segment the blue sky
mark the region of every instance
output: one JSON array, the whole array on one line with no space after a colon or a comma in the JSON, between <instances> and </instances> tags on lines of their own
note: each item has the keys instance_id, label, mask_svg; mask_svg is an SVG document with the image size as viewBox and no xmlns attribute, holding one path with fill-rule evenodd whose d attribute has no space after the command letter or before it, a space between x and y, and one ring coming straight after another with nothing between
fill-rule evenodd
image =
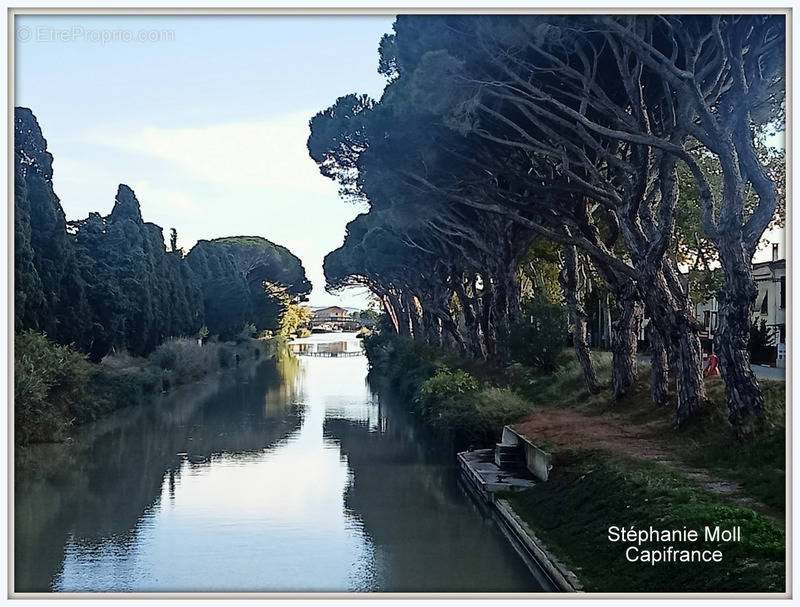
<instances>
[{"instance_id":1,"label":"blue sky","mask_svg":"<svg viewBox=\"0 0 800 607\"><path fill-rule=\"evenodd\" d=\"M145 16L17 16L15 104L31 108L38 119L54 158L54 186L69 219L83 218L91 211L110 212L119 182L129 184L138 195L145 220L178 230L179 244L188 250L197 240L242 234L263 236L288 247L301 258L314 287L311 305L366 305L366 294L352 289L338 298L325 293L321 264L325 254L342 243L345 224L362 210L338 199L336 184L321 176L305 148L309 118L347 92L364 92L378 98L386 82L377 72L377 47L382 34L391 30L392 16ZM142 35L145 41L123 39Z\"/></svg>"}]
</instances>

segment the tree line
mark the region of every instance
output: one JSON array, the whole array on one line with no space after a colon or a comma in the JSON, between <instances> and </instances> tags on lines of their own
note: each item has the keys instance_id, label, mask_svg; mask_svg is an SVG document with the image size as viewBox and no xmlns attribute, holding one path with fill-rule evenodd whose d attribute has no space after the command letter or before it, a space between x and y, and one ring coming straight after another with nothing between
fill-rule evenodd
<instances>
[{"instance_id":1,"label":"tree line","mask_svg":"<svg viewBox=\"0 0 800 607\"><path fill-rule=\"evenodd\" d=\"M15 108L15 331L33 329L62 344L72 344L97 362L113 350L126 350L135 355L147 355L167 337L197 335L199 330L227 339L241 332L245 324L260 329L278 330L289 306L305 299L312 289L300 260L287 249L260 237L242 236L199 241L187 255L177 244L177 230L171 229L169 250L164 242L163 228L143 220L138 200L130 187L120 184L112 210L106 217L95 211L85 219L69 222L53 189L53 159L36 118L28 108Z\"/></svg>"},{"instance_id":2,"label":"tree line","mask_svg":"<svg viewBox=\"0 0 800 607\"><path fill-rule=\"evenodd\" d=\"M652 360L652 401L665 402L670 375L674 378L677 425L683 425L702 409L706 399L697 322L692 301L713 293L720 301L715 348L726 389L730 422L741 437L749 434L764 417L764 401L748 358L751 312L757 293L750 262L767 227L782 220L785 163L782 151L766 145L766 136L783 125L785 105L785 21L782 15L655 15L399 16L379 46L379 70L389 81L379 101L362 94L348 94L312 118L308 149L323 175L336 181L344 198L368 203L368 209L347 226L344 244L324 259L329 289L365 285L379 298L395 332L457 349L468 356L498 358L498 341L521 317L520 266L535 243L545 240L558 248L560 283L587 388L595 391L597 382L587 339L585 300L587 275L604 286L612 298L612 393L618 399L628 394L637 378L637 340L645 319Z\"/></svg>"}]
</instances>

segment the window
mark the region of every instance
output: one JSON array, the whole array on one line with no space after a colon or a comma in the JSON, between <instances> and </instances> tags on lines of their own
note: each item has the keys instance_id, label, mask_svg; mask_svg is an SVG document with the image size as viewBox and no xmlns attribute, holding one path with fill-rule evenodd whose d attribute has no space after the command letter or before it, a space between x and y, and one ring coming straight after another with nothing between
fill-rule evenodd
<instances>
[{"instance_id":1,"label":"window","mask_svg":"<svg viewBox=\"0 0 800 607\"><path fill-rule=\"evenodd\" d=\"M765 293L764 297L762 301L760 309L760 313L763 315L767 315L768 313L768 293Z\"/></svg>"},{"instance_id":2,"label":"window","mask_svg":"<svg viewBox=\"0 0 800 607\"><path fill-rule=\"evenodd\" d=\"M778 243L773 243L772 246L772 261L776 261L779 259L778 255L778 251L779 247Z\"/></svg>"},{"instance_id":3,"label":"window","mask_svg":"<svg viewBox=\"0 0 800 607\"><path fill-rule=\"evenodd\" d=\"M786 285L786 280L785 276L780 277L780 308L783 309L785 308L786 295L785 291Z\"/></svg>"},{"instance_id":4,"label":"window","mask_svg":"<svg viewBox=\"0 0 800 607\"><path fill-rule=\"evenodd\" d=\"M703 325L707 330L710 326L710 320L711 314L710 310L705 310L703 313Z\"/></svg>"}]
</instances>

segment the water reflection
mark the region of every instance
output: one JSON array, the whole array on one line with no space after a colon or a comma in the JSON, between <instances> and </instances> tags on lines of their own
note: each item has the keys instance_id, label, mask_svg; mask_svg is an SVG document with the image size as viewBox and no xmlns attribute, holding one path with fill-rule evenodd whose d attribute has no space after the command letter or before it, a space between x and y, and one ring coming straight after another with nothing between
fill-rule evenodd
<instances>
[{"instance_id":1,"label":"water reflection","mask_svg":"<svg viewBox=\"0 0 800 607\"><path fill-rule=\"evenodd\" d=\"M159 398L152 406L125 411L84 430L72 445L47 445L31 451L16 470L16 591L172 591L533 590L535 583L491 522L481 519L456 485L451 452L414 429L401 405L379 402L366 383L366 358L286 357Z\"/></svg>"}]
</instances>

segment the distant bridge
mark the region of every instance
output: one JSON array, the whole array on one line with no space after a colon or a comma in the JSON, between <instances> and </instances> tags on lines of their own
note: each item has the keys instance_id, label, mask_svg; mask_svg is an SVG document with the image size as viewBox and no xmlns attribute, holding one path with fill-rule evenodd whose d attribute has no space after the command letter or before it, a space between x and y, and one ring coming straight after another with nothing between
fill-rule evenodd
<instances>
[{"instance_id":1,"label":"distant bridge","mask_svg":"<svg viewBox=\"0 0 800 607\"><path fill-rule=\"evenodd\" d=\"M331 325L343 328L347 328L355 330L364 325L361 321L347 318L335 317L316 317L311 319L311 327L318 327L324 325Z\"/></svg>"},{"instance_id":2,"label":"distant bridge","mask_svg":"<svg viewBox=\"0 0 800 607\"><path fill-rule=\"evenodd\" d=\"M301 356L318 357L349 357L364 356L364 351L345 351L341 352L331 351L295 351L294 353Z\"/></svg>"}]
</instances>

